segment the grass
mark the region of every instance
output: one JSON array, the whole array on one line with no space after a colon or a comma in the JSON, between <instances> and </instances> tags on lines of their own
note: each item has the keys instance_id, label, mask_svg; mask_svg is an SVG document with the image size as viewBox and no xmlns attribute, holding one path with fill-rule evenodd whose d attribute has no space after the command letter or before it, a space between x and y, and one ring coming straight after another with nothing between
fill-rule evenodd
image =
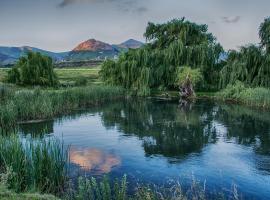
<instances>
[{"instance_id":1,"label":"grass","mask_svg":"<svg viewBox=\"0 0 270 200\"><path fill-rule=\"evenodd\" d=\"M49 119L62 114L66 114L70 113L75 110L89 107L98 105L124 96L124 90L118 87L105 86L99 85L93 85L91 86L81 87L77 87L59 90L40 90L42 89L26 90L27 89L17 91L7 86L0 86L0 131L9 131L15 128L17 122L21 121L40 120Z\"/></svg>"},{"instance_id":2,"label":"grass","mask_svg":"<svg viewBox=\"0 0 270 200\"><path fill-rule=\"evenodd\" d=\"M64 187L67 180L67 171L66 169L68 161L68 154L61 143L55 139L50 139L48 140L42 139L34 141L30 139L21 140L16 134L11 136L0 136L0 168L1 172L6 174L5 178L1 177L3 183L4 180L6 187L16 192L20 192L35 191L43 193L58 194L62 193L64 191Z\"/></svg>"},{"instance_id":3,"label":"grass","mask_svg":"<svg viewBox=\"0 0 270 200\"><path fill-rule=\"evenodd\" d=\"M4 80L7 74L7 71L10 69L4 68L0 68L0 82L4 82Z\"/></svg>"},{"instance_id":4,"label":"grass","mask_svg":"<svg viewBox=\"0 0 270 200\"><path fill-rule=\"evenodd\" d=\"M102 83L99 78L99 74L98 74L100 70L100 66L95 66L97 67L90 67L92 68L87 67L71 68L55 68L54 70L56 73L59 79L61 85L73 86L77 80L79 80L83 78L87 79L87 81L88 85L93 84L98 84ZM8 68L0 68L0 82L4 82L4 80L7 74Z\"/></svg>"},{"instance_id":5,"label":"grass","mask_svg":"<svg viewBox=\"0 0 270 200\"><path fill-rule=\"evenodd\" d=\"M88 68L82 68L84 67L76 68L56 68L55 71L59 79L61 85L74 85L77 80L84 78L88 80L88 84L99 84L102 82L99 80L99 76L98 74L100 70L100 66L96 66L98 67Z\"/></svg>"},{"instance_id":6,"label":"grass","mask_svg":"<svg viewBox=\"0 0 270 200\"><path fill-rule=\"evenodd\" d=\"M232 101L242 103L246 105L265 108L270 108L270 89L266 88L262 88L258 87L254 88L246 87L243 83L239 82L235 82L237 83L233 85L228 85L225 89L217 93L217 98L219 99Z\"/></svg>"}]
</instances>

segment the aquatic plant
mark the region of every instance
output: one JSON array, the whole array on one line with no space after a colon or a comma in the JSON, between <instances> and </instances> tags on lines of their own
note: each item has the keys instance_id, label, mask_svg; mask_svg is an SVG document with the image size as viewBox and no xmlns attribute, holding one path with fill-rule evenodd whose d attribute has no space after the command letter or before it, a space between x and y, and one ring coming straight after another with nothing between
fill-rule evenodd
<instances>
[{"instance_id":1,"label":"aquatic plant","mask_svg":"<svg viewBox=\"0 0 270 200\"><path fill-rule=\"evenodd\" d=\"M21 121L35 120L46 119L62 114L66 114L80 108L86 108L89 106L93 106L115 99L119 98L124 96L124 90L118 87L104 86L89 86L87 87L81 87L73 88L62 90L43 90L39 89L29 90L22 90L18 91L13 95L6 98L0 105L0 130L10 130L16 126L16 122Z\"/></svg>"},{"instance_id":2,"label":"aquatic plant","mask_svg":"<svg viewBox=\"0 0 270 200\"><path fill-rule=\"evenodd\" d=\"M45 140L46 139L36 140L26 139L22 140L16 134L11 136L0 136L0 170L3 172L10 171L10 174L6 182L8 188L14 190L15 192L36 191L44 193L58 194L63 192L67 177L67 171L66 166L68 162L68 156L67 152L64 148L62 143L55 139L51 139Z\"/></svg>"},{"instance_id":3,"label":"aquatic plant","mask_svg":"<svg viewBox=\"0 0 270 200\"><path fill-rule=\"evenodd\" d=\"M237 80L235 84L229 84L226 88L221 91L217 93L217 97L226 100L232 100L252 106L264 107L265 108L270 108L270 89L259 87L252 88L250 87L245 86L242 82L238 81Z\"/></svg>"}]
</instances>

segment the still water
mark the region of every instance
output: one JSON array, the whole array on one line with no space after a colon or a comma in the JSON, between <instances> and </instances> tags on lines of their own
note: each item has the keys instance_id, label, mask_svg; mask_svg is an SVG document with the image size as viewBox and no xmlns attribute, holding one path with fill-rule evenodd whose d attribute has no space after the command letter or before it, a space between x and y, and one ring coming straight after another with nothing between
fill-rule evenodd
<instances>
[{"instance_id":1,"label":"still water","mask_svg":"<svg viewBox=\"0 0 270 200\"><path fill-rule=\"evenodd\" d=\"M69 145L71 166L70 176L86 175L98 177L109 174L111 178L121 177L126 173L130 185L134 187L138 183L161 185L166 186L170 181L175 180L179 181L183 188L188 188L193 178L200 182L208 193L215 191L223 191L228 197L236 185L238 192L245 199L270 199L270 112L252 109L243 106L217 103L203 100L180 106L177 101L167 101L130 99L114 102L107 102L105 105L78 112L72 115L41 123L20 125L20 132L26 137L40 137L40 132L42 137L57 137L64 141L65 145Z\"/></svg>"}]
</instances>

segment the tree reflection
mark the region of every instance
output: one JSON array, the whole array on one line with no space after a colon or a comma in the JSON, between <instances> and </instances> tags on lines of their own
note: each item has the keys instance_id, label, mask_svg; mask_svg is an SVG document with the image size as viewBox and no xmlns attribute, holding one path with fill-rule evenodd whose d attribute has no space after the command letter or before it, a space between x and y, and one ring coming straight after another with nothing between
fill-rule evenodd
<instances>
[{"instance_id":1,"label":"tree reflection","mask_svg":"<svg viewBox=\"0 0 270 200\"><path fill-rule=\"evenodd\" d=\"M112 128L117 127L119 131L120 131L126 135L135 135L142 139L145 152L147 156L154 155L163 155L167 157L181 157L194 152L200 152L205 145L216 141L216 130L211 128L211 121L213 117L211 110L207 109L203 106L199 106L194 103L194 105L185 105L185 107L179 106L176 102L148 101L140 100L130 100L122 102L114 103L104 109L101 116L104 124L107 128ZM196 107L196 110L191 108Z\"/></svg>"}]
</instances>

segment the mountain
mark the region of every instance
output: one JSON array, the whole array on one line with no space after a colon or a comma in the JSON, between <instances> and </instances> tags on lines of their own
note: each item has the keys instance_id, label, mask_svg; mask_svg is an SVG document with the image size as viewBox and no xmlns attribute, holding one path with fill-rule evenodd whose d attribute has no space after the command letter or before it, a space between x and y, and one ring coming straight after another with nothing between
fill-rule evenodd
<instances>
[{"instance_id":1,"label":"mountain","mask_svg":"<svg viewBox=\"0 0 270 200\"><path fill-rule=\"evenodd\" d=\"M120 44L119 46L125 48L130 49L128 48L132 49L135 49L140 48L145 44L141 42L133 39L130 39Z\"/></svg>"},{"instance_id":2,"label":"mountain","mask_svg":"<svg viewBox=\"0 0 270 200\"><path fill-rule=\"evenodd\" d=\"M115 48L111 45L107 43L102 42L94 39L90 39L88 40L83 42L78 45L70 52L66 58L66 60L75 61L87 60L91 60L95 59L100 60L108 58L113 58L119 54L119 50Z\"/></svg>"},{"instance_id":3,"label":"mountain","mask_svg":"<svg viewBox=\"0 0 270 200\"><path fill-rule=\"evenodd\" d=\"M76 47L72 50L75 51L101 51L103 50L108 51L113 50L113 47L109 44L99 41L98 41L94 39L90 39L86 41L81 43Z\"/></svg>"},{"instance_id":4,"label":"mountain","mask_svg":"<svg viewBox=\"0 0 270 200\"><path fill-rule=\"evenodd\" d=\"M26 55L28 51L38 52L44 55L49 56L55 61L60 61L64 59L68 54L67 52L60 53L56 53L40 49L34 47L24 46L22 47L0 47L0 65L8 65L13 64L18 61L19 58Z\"/></svg>"},{"instance_id":5,"label":"mountain","mask_svg":"<svg viewBox=\"0 0 270 200\"><path fill-rule=\"evenodd\" d=\"M29 51L38 52L44 55L52 57L55 62L68 61L74 61L97 60L102 60L108 58L116 58L122 52L126 52L129 48L134 49L142 47L144 44L140 42L133 39L130 39L120 44L110 44L100 41L94 39L90 39L77 45L73 50L65 52L59 53L48 51L33 47L26 46L18 47L0 47L0 65L8 65L16 63L20 57L25 56Z\"/></svg>"},{"instance_id":6,"label":"mountain","mask_svg":"<svg viewBox=\"0 0 270 200\"><path fill-rule=\"evenodd\" d=\"M66 60L73 61L90 60L94 59L98 60L102 60L108 58L115 58L122 52L126 52L129 48L134 49L139 48L143 46L143 43L135 40L134 39L130 39L120 44L112 44L105 43L94 39L90 39L88 40L83 42L76 46L69 54L66 58Z\"/></svg>"}]
</instances>

